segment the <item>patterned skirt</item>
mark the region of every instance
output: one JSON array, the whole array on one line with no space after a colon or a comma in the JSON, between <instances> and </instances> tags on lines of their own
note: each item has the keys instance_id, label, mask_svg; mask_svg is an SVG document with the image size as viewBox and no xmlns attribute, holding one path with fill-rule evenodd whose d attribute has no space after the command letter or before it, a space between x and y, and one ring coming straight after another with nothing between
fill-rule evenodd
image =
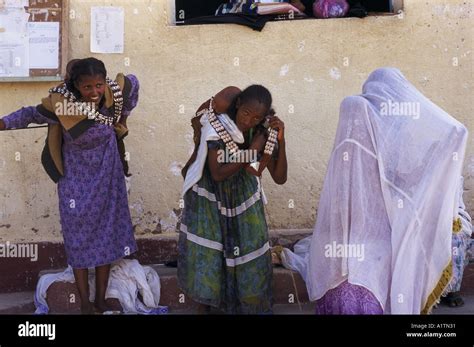
<instances>
[{"instance_id":1,"label":"patterned skirt","mask_svg":"<svg viewBox=\"0 0 474 347\"><path fill-rule=\"evenodd\" d=\"M316 314L323 315L356 315L379 314L383 314L383 310L375 296L367 289L361 286L351 284L346 281L337 287L328 291L322 298L316 301Z\"/></svg>"},{"instance_id":2,"label":"patterned skirt","mask_svg":"<svg viewBox=\"0 0 474 347\"><path fill-rule=\"evenodd\" d=\"M228 313L237 314L263 314L272 312L272 268L270 248L267 228L259 183L255 177L242 170L222 182L214 182L206 165L200 181L187 191L184 197L184 209L180 228L178 268L179 285L185 294L197 302L216 307Z\"/></svg>"}]
</instances>

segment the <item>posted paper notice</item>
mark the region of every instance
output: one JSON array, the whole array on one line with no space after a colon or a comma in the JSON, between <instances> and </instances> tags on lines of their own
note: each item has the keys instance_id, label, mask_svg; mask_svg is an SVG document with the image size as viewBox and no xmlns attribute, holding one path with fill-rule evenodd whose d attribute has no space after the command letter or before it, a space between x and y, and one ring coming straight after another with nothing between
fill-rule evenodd
<instances>
[{"instance_id":1,"label":"posted paper notice","mask_svg":"<svg viewBox=\"0 0 474 347\"><path fill-rule=\"evenodd\" d=\"M30 68L35 69L57 69L59 66L59 22L29 22L28 25L29 40Z\"/></svg>"},{"instance_id":2,"label":"posted paper notice","mask_svg":"<svg viewBox=\"0 0 474 347\"><path fill-rule=\"evenodd\" d=\"M91 52L96 53L124 53L124 11L123 7L91 7Z\"/></svg>"}]
</instances>

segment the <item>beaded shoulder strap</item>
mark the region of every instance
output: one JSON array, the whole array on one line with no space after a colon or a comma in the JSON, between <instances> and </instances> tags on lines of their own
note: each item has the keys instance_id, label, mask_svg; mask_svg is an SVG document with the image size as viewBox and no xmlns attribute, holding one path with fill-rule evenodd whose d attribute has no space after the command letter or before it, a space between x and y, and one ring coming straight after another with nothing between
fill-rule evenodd
<instances>
[{"instance_id":1,"label":"beaded shoulder strap","mask_svg":"<svg viewBox=\"0 0 474 347\"><path fill-rule=\"evenodd\" d=\"M123 105L123 96L122 91L119 85L115 80L110 80L112 79L108 78L106 80L111 89L113 94L114 104L114 123L119 121L122 113Z\"/></svg>"},{"instance_id":2,"label":"beaded shoulder strap","mask_svg":"<svg viewBox=\"0 0 474 347\"><path fill-rule=\"evenodd\" d=\"M209 107L202 110L197 113L194 117L199 117L205 114L207 114L209 122L224 143L231 155L236 154L239 150L238 146L233 140L231 136L222 124L221 122L215 114L213 107L213 97L211 97ZM277 141L278 130L270 128L269 131L269 135L265 145L264 154L272 155Z\"/></svg>"},{"instance_id":3,"label":"beaded shoulder strap","mask_svg":"<svg viewBox=\"0 0 474 347\"><path fill-rule=\"evenodd\" d=\"M224 143L226 147L229 151L231 155L236 154L239 150L238 146L233 140L231 136L222 124L221 122L215 114L212 106L213 102L213 98L211 98L210 104L207 110L208 119L211 125Z\"/></svg>"}]
</instances>

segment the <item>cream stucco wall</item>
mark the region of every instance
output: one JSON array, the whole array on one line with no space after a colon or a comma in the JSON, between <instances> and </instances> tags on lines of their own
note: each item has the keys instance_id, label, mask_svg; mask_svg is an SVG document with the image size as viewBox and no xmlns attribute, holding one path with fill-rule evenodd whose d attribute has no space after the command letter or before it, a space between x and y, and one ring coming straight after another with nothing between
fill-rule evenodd
<instances>
[{"instance_id":1,"label":"cream stucco wall","mask_svg":"<svg viewBox=\"0 0 474 347\"><path fill-rule=\"evenodd\" d=\"M470 212L474 212L474 171L473 65L474 1L405 0L403 16L391 16L326 20L310 20L268 23L261 33L237 25L215 25L176 27L168 24L169 4L163 0L137 1L94 1L72 0L69 8L75 12L75 19L70 19L69 58L90 57L89 46L90 7L97 5L124 6L126 15L125 53L120 55L95 55L106 63L111 76L120 71L136 74L141 82L141 101L129 120L130 134L127 141L132 173L130 204L138 235L151 236L159 221L163 231L174 231L182 181L179 172L181 165L186 162L192 147L190 118L197 107L211 95L227 85L243 87L253 83L263 84L271 90L278 115L286 122L289 169L289 180L284 186L277 186L266 175L263 186L269 198L268 217L271 228L304 228L313 226L320 192L337 125L339 104L345 96L359 93L363 82L373 69L383 66L396 66L427 96L468 127L471 132L464 169L467 192L465 198ZM0 133L0 239L13 241L61 240L56 188L43 171L39 160L46 129ZM24 105L36 105L52 84L44 83L0 83L0 114L7 114ZM453 58L457 58L459 66L453 66ZM18 162L14 155L19 153L21 157Z\"/></svg>"}]
</instances>

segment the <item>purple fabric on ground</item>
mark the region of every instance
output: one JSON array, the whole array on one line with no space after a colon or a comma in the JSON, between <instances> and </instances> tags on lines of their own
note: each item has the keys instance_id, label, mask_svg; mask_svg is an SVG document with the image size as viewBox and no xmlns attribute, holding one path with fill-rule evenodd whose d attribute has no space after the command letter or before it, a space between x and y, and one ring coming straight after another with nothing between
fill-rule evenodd
<instances>
[{"instance_id":1,"label":"purple fabric on ground","mask_svg":"<svg viewBox=\"0 0 474 347\"><path fill-rule=\"evenodd\" d=\"M316 314L323 315L338 315L379 314L383 314L382 308L373 294L364 287L352 284L351 284L346 281L337 287L328 291L322 298L316 301Z\"/></svg>"}]
</instances>

